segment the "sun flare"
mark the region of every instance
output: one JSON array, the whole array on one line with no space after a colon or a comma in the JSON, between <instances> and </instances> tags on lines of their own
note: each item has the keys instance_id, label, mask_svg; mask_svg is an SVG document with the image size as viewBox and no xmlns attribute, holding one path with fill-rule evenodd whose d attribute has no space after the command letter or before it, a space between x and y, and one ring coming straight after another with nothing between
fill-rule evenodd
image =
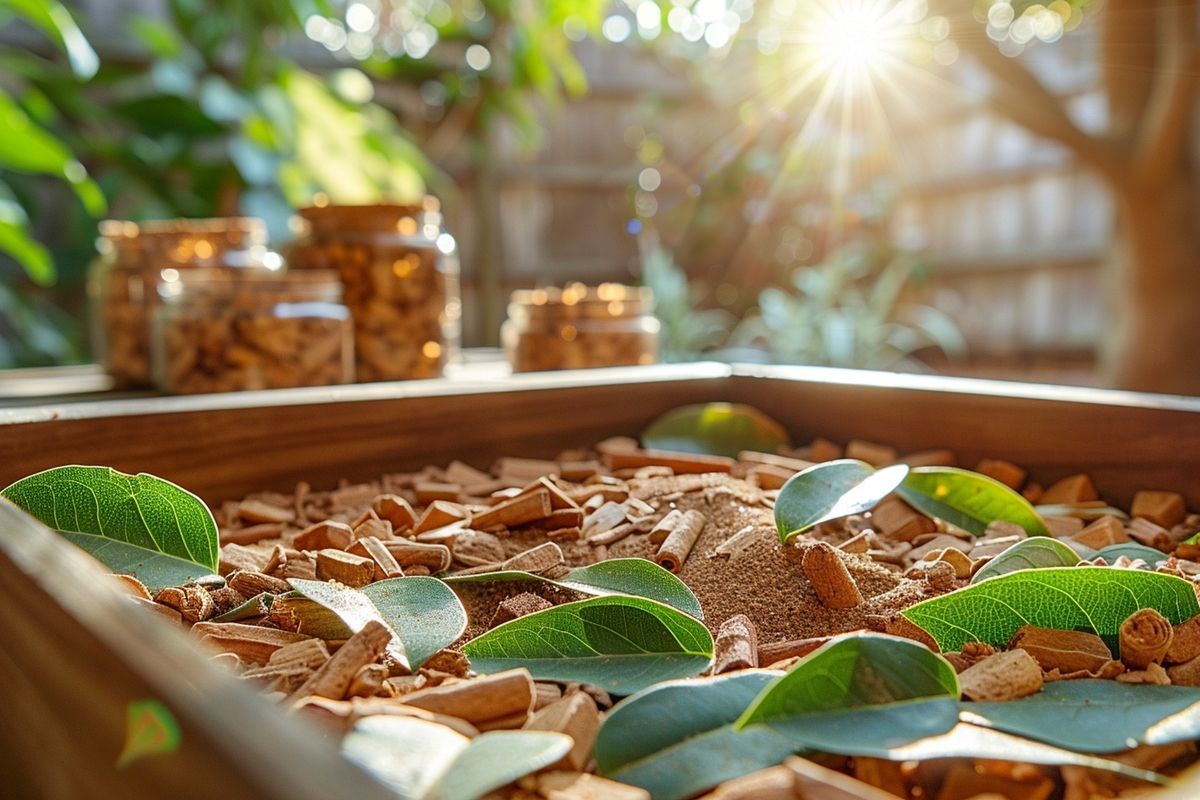
<instances>
[{"instance_id":1,"label":"sun flare","mask_svg":"<svg viewBox=\"0 0 1200 800\"><path fill-rule=\"evenodd\" d=\"M896 5L878 0L830 0L820 5L806 37L812 47L819 62L833 73L870 73L884 64L890 56L896 55L903 38L905 25Z\"/></svg>"}]
</instances>

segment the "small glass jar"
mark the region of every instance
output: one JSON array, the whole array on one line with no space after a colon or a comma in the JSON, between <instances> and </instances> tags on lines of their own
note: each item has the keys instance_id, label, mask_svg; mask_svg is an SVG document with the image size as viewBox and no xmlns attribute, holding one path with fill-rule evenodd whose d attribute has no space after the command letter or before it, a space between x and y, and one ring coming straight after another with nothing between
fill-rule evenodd
<instances>
[{"instance_id":1,"label":"small glass jar","mask_svg":"<svg viewBox=\"0 0 1200 800\"><path fill-rule=\"evenodd\" d=\"M148 387L152 382L150 366L150 324L158 298L157 286L164 276L195 268L224 268L275 271L283 265L278 255L266 249L267 230L263 221L251 218L157 220L140 223L112 220L100 223L99 256L91 265L88 282L92 305L93 337L97 358L118 388Z\"/></svg>"},{"instance_id":2,"label":"small glass jar","mask_svg":"<svg viewBox=\"0 0 1200 800\"><path fill-rule=\"evenodd\" d=\"M348 308L342 303L342 288L336 274L324 270L270 275L257 271L198 269L169 274L159 285L160 305L155 314L153 345L154 370L157 387L169 393L202 393L341 384L354 381L353 328Z\"/></svg>"},{"instance_id":3,"label":"small glass jar","mask_svg":"<svg viewBox=\"0 0 1200 800\"><path fill-rule=\"evenodd\" d=\"M354 318L357 376L360 381L400 380L441 376L446 363L457 351L462 317L454 239L444 231L437 198L428 197L421 205L314 206L298 212L308 228L305 235L289 253L289 265L298 269L333 269L339 274L345 288L345 301Z\"/></svg>"},{"instance_id":4,"label":"small glass jar","mask_svg":"<svg viewBox=\"0 0 1200 800\"><path fill-rule=\"evenodd\" d=\"M648 288L606 283L594 288L574 283L562 289L550 288L517 291L512 294L507 319L502 328L501 337L514 372L521 372L652 364L657 361L660 323L653 315L653 292Z\"/></svg>"}]
</instances>

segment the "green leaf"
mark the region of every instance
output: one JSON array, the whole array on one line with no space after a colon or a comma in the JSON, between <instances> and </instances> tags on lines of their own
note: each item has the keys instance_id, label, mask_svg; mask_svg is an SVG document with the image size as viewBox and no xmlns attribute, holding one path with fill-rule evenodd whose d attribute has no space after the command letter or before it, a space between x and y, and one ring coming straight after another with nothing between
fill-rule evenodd
<instances>
[{"instance_id":1,"label":"green leaf","mask_svg":"<svg viewBox=\"0 0 1200 800\"><path fill-rule=\"evenodd\" d=\"M384 620L398 633L414 669L422 664L438 651L453 644L465 631L468 620L463 606L451 589L435 577L414 576L373 582L361 590L371 600Z\"/></svg>"},{"instance_id":2,"label":"green leaf","mask_svg":"<svg viewBox=\"0 0 1200 800\"><path fill-rule=\"evenodd\" d=\"M628 695L660 681L696 675L707 667L713 654L713 638L701 622L669 606L642 598L613 595L564 604L509 621L468 642L463 649L475 670L484 674L525 666L536 679L587 682L616 694Z\"/></svg>"},{"instance_id":3,"label":"green leaf","mask_svg":"<svg viewBox=\"0 0 1200 800\"><path fill-rule=\"evenodd\" d=\"M26 227L4 219L0 219L0 251L8 254L24 269L29 278L39 285L46 286L53 284L56 272L50 253L44 246L31 237Z\"/></svg>"},{"instance_id":4,"label":"green leaf","mask_svg":"<svg viewBox=\"0 0 1200 800\"><path fill-rule=\"evenodd\" d=\"M733 457L746 450L773 453L778 447L789 445L790 439L786 430L777 422L751 406L726 403L711 403L685 406L668 412L654 420L641 434L642 445L647 448Z\"/></svg>"},{"instance_id":5,"label":"green leaf","mask_svg":"<svg viewBox=\"0 0 1200 800\"><path fill-rule=\"evenodd\" d=\"M106 467L73 465L49 469L17 481L0 492L4 496L28 513L55 530L66 533L91 534L145 550L151 555L160 553L193 562L212 572L218 567L218 531L211 512L199 498L175 484L148 474L128 475ZM113 558L130 559L130 553L114 554ZM162 563L156 561L156 567L163 568Z\"/></svg>"},{"instance_id":6,"label":"green leaf","mask_svg":"<svg viewBox=\"0 0 1200 800\"><path fill-rule=\"evenodd\" d=\"M91 78L99 68L99 58L65 6L55 0L0 0L0 11L6 9L15 13L26 22L44 32L67 53L74 74L81 79Z\"/></svg>"},{"instance_id":7,"label":"green leaf","mask_svg":"<svg viewBox=\"0 0 1200 800\"><path fill-rule=\"evenodd\" d=\"M919 761L948 758L977 758L1059 766L1072 765L1107 771L1144 781L1161 784L1169 783L1168 779L1156 773L1131 767L1118 762L1061 749L971 724L961 723L947 733L923 739L895 748L880 749L863 746L854 755L875 757L895 761Z\"/></svg>"},{"instance_id":8,"label":"green leaf","mask_svg":"<svg viewBox=\"0 0 1200 800\"><path fill-rule=\"evenodd\" d=\"M1112 642L1122 621L1141 608L1155 608L1176 625L1200 613L1192 583L1174 576L1146 571L1080 566L1029 570L1004 575L917 603L901 613L929 633L943 651L958 651L966 642L979 641L1003 648L1019 627L1026 624L1055 629L1092 631Z\"/></svg>"},{"instance_id":9,"label":"green leaf","mask_svg":"<svg viewBox=\"0 0 1200 800\"><path fill-rule=\"evenodd\" d=\"M657 800L676 800L691 797L724 781L779 763L797 749L790 741L763 725L739 732L732 726L748 705L779 673L764 670L744 672L713 678L669 682L655 685L619 703L605 718L596 738L594 752L600 775L645 789Z\"/></svg>"},{"instance_id":10,"label":"green leaf","mask_svg":"<svg viewBox=\"0 0 1200 800\"><path fill-rule=\"evenodd\" d=\"M152 592L168 587L179 586L215 576L213 571L197 563L97 535L66 531L61 531L63 537L87 552L114 573L132 575L137 578Z\"/></svg>"},{"instance_id":11,"label":"green leaf","mask_svg":"<svg viewBox=\"0 0 1200 800\"><path fill-rule=\"evenodd\" d=\"M272 604L274 600L274 595L264 593L260 593L227 612L214 618L213 622L235 622L247 619L263 616L269 613Z\"/></svg>"},{"instance_id":12,"label":"green leaf","mask_svg":"<svg viewBox=\"0 0 1200 800\"><path fill-rule=\"evenodd\" d=\"M1080 563L1080 557L1072 548L1057 540L1049 537L1033 537L1019 541L993 558L977 571L971 579L972 584L991 578L1021 570L1055 567L1069 567Z\"/></svg>"},{"instance_id":13,"label":"green leaf","mask_svg":"<svg viewBox=\"0 0 1200 800\"><path fill-rule=\"evenodd\" d=\"M0 91L0 167L28 173L55 175L70 184L90 214L97 215L103 213L106 205L102 192L87 176L85 168L71 153L67 146L51 133L36 124L7 93Z\"/></svg>"},{"instance_id":14,"label":"green leaf","mask_svg":"<svg viewBox=\"0 0 1200 800\"><path fill-rule=\"evenodd\" d=\"M764 689L735 724L739 731L755 725L767 725L800 747L845 754L862 745L888 748L947 731L956 723L959 689L956 672L949 663L920 644L910 640L879 634L858 633L839 636L809 655Z\"/></svg>"},{"instance_id":15,"label":"green leaf","mask_svg":"<svg viewBox=\"0 0 1200 800\"><path fill-rule=\"evenodd\" d=\"M414 670L436 652L454 642L464 632L467 622L465 611L457 597L443 582L434 578L415 576L373 582L359 591L337 583L296 579L288 581L298 592L334 613L346 626L351 633L359 631L371 620L383 623L393 635L386 651L406 668Z\"/></svg>"},{"instance_id":16,"label":"green leaf","mask_svg":"<svg viewBox=\"0 0 1200 800\"><path fill-rule=\"evenodd\" d=\"M591 565L572 569L565 577L556 580L522 571L511 570L460 576L451 576L444 579L447 584L459 584L504 581L537 580L586 594L599 596L624 595L644 597L662 602L699 619L704 619L700 603L687 585L675 575L652 562L641 558L611 559Z\"/></svg>"},{"instance_id":17,"label":"green leaf","mask_svg":"<svg viewBox=\"0 0 1200 800\"><path fill-rule=\"evenodd\" d=\"M780 536L784 541L821 523L870 510L899 486L909 472L907 465L897 464L877 471L868 464L852 459L843 459L817 464L793 476L781 489L775 505L775 520Z\"/></svg>"},{"instance_id":18,"label":"green leaf","mask_svg":"<svg viewBox=\"0 0 1200 800\"><path fill-rule=\"evenodd\" d=\"M1166 560L1169 556L1165 553L1154 548L1132 542L1109 545L1095 552L1095 556L1101 557L1110 564L1114 563L1118 558L1124 556L1132 560L1141 559L1147 563L1149 569L1153 569L1158 562Z\"/></svg>"},{"instance_id":19,"label":"green leaf","mask_svg":"<svg viewBox=\"0 0 1200 800\"><path fill-rule=\"evenodd\" d=\"M445 726L419 719L395 716L372 716L360 719L342 741L342 752L349 759L357 763L406 800L472 800L556 761L572 748L572 740L563 734L537 731L489 731L472 740Z\"/></svg>"},{"instance_id":20,"label":"green leaf","mask_svg":"<svg viewBox=\"0 0 1200 800\"><path fill-rule=\"evenodd\" d=\"M1164 744L1200 738L1200 689L1178 686L1130 685L1108 680L1072 680L1047 683L1039 694L1008 702L962 703L962 710L970 714L970 721L1017 735L1076 751L1090 753L1115 753L1143 744Z\"/></svg>"},{"instance_id":21,"label":"green leaf","mask_svg":"<svg viewBox=\"0 0 1200 800\"><path fill-rule=\"evenodd\" d=\"M904 499L923 513L941 519L973 534L982 535L990 522L1001 520L1020 524L1029 535L1049 535L1045 525L1032 506L1024 498L1002 483L983 475L965 470L947 467L921 467L912 470L898 490Z\"/></svg>"}]
</instances>

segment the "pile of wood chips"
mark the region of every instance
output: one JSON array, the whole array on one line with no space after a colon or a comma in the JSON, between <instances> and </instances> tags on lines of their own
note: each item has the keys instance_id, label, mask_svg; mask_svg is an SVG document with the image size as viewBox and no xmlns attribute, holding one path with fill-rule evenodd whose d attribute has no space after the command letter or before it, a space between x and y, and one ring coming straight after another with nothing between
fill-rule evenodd
<instances>
[{"instance_id":1,"label":"pile of wood chips","mask_svg":"<svg viewBox=\"0 0 1200 800\"><path fill-rule=\"evenodd\" d=\"M899 617L899 611L920 600L964 586L979 567L1026 534L1019 526L996 522L979 538L923 515L893 495L870 513L824 524L782 546L771 527L774 496L791 475L819 461L851 456L872 464L955 465L953 453L934 450L901 458L890 448L857 441L842 448L824 440L787 454L743 453L736 459L642 450L634 440L618 438L550 460L502 458L486 472L460 462L319 492L302 483L290 494L263 492L223 505L216 514L221 536L221 589L192 585L161 590L153 598L134 578L120 578L137 602L190 629L218 660L294 713L343 732L366 715L405 715L435 721L469 736L501 728L566 732L576 744L557 764L496 793L495 797L564 800L648 798L647 792L593 775L592 744L612 697L593 686L536 681L523 668L480 677L455 647L440 651L412 675L387 659L388 629L373 622L344 641L298 633L308 600L281 598L261 614L233 622L211 621L261 594L285 595L289 578L332 580L354 588L393 577L521 570L557 579L571 568L625 555L648 557L688 582L702 603L718 646L712 674L759 667L786 668L839 632L867 628L908 636L936 648L927 634ZM1118 777L1080 768L963 759L901 764L867 758L800 759L726 783L706 798L921 797L949 800L979 796L1080 799L1143 790ZM1010 700L1039 691L1045 681L1097 676L1138 683L1200 685L1200 617L1175 627L1151 609L1130 616L1121 629L1121 660L1094 634L1023 627L1004 651L977 642L946 656L959 673L966 699ZM1200 515L1188 515L1180 494L1148 491L1137 494L1126 520L1108 512L1087 475L1073 475L1043 489L1012 463L986 460L974 467L1039 503L1061 505L1064 513L1045 520L1053 535L1097 548L1134 540L1164 553L1157 565L1120 561L1113 568L1148 567L1200 582L1200 548L1182 542L1200 530ZM571 592L518 585L480 595L456 585L470 618L467 637L558 602L578 599ZM715 569L747 554L787 573L757 585L753 563L738 567L754 594L766 594L764 607L799 601L808 628L782 628L756 606L710 614L738 588ZM1140 747L1113 758L1145 769L1168 770L1195 760L1194 743Z\"/></svg>"}]
</instances>

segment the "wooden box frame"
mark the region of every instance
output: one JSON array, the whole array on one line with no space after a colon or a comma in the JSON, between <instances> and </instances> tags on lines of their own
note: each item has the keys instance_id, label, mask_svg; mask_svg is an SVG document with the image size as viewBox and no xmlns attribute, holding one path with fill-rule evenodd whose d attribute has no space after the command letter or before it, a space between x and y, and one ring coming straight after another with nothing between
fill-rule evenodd
<instances>
[{"instance_id":1,"label":"wooden box frame","mask_svg":"<svg viewBox=\"0 0 1200 800\"><path fill-rule=\"evenodd\" d=\"M266 487L288 491L301 479L319 487L458 458L484 467L500 455L547 456L615 434L633 435L658 414L679 405L720 400L753 404L786 424L799 443L820 435L838 442L856 438L892 445L902 452L949 446L966 466L985 456L1004 458L1027 468L1033 480L1046 483L1080 470L1089 471L1103 496L1122 506L1141 487L1184 492L1190 509L1200 508L1200 400L1119 392L812 368L701 364L524 376L502 381L436 381L224 395L126 400L0 410L0 486L47 467L70 463L107 464L121 470L150 472L176 481L213 503ZM343 797L370 800L392 796L302 724L290 720L202 658L184 633L148 615L134 614L91 559L9 504L0 503L0 784L15 797L238 798L297 800ZM128 702L155 697L171 709L183 732L178 751L117 768ZM1159 797L1194 797L1200 778Z\"/></svg>"}]
</instances>

